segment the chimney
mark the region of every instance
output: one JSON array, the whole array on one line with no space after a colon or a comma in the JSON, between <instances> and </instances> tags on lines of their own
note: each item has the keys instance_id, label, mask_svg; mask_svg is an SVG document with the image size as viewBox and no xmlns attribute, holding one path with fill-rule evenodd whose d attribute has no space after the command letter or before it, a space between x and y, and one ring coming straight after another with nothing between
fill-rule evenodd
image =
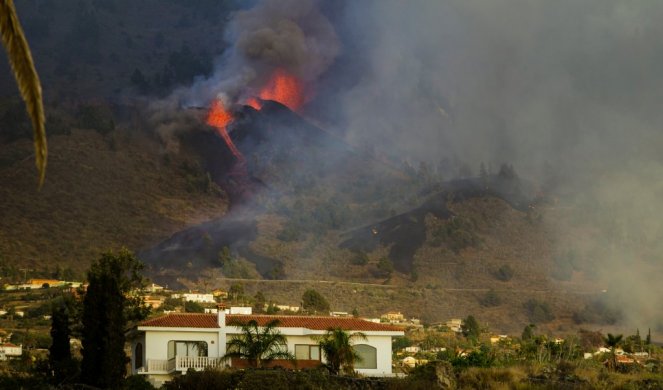
<instances>
[{"instance_id":1,"label":"chimney","mask_svg":"<svg viewBox=\"0 0 663 390\"><path fill-rule=\"evenodd\" d=\"M225 313L226 307L224 304L221 304L217 305L217 316L218 326L223 329L226 325Z\"/></svg>"}]
</instances>

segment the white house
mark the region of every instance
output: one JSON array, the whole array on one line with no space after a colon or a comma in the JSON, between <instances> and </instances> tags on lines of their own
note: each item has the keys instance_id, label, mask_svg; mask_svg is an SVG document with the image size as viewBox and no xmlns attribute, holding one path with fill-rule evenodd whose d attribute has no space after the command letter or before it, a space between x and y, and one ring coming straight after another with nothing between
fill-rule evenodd
<instances>
[{"instance_id":1,"label":"white house","mask_svg":"<svg viewBox=\"0 0 663 390\"><path fill-rule=\"evenodd\" d=\"M248 315L252 314L252 307L233 306L233 307L223 309L225 312L225 314L241 314ZM204 308L204 313L206 313L217 314L219 309L217 308Z\"/></svg>"},{"instance_id":2,"label":"white house","mask_svg":"<svg viewBox=\"0 0 663 390\"><path fill-rule=\"evenodd\" d=\"M0 360L6 360L11 357L18 357L22 355L22 345L17 345L10 343L0 344Z\"/></svg>"},{"instance_id":3,"label":"white house","mask_svg":"<svg viewBox=\"0 0 663 390\"><path fill-rule=\"evenodd\" d=\"M357 339L354 346L357 353L362 356L362 361L355 365L355 369L362 374L372 376L389 376L392 372L392 337L405 335L401 329L387 324L378 324L350 317L281 316L259 315L231 315L220 309L217 314L189 313L173 313L145 321L138 325L132 339L132 351L131 364L132 374L147 375L149 380L156 385L160 385L178 375L185 374L189 367L200 371L208 367L228 366L245 367L247 362L240 359L224 360L220 357L225 356L228 339L241 334L240 325L254 319L261 327L276 318L280 321L278 329L287 339L287 348L297 359L297 368L302 368L319 366L325 360L321 354L316 337L324 334L329 328L340 328L350 332L361 332L366 336L366 340ZM274 362L274 365L292 366L292 362Z\"/></svg>"},{"instance_id":4,"label":"white house","mask_svg":"<svg viewBox=\"0 0 663 390\"><path fill-rule=\"evenodd\" d=\"M174 298L180 298L186 301L192 302L207 303L215 303L215 300L213 294L195 293L184 293L180 294L172 294L171 297Z\"/></svg>"}]
</instances>

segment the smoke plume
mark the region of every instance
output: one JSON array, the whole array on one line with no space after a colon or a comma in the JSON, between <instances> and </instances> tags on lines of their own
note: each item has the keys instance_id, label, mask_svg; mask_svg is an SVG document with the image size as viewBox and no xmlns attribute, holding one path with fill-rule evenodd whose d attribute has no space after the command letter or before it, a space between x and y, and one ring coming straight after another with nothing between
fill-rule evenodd
<instances>
[{"instance_id":1,"label":"smoke plume","mask_svg":"<svg viewBox=\"0 0 663 390\"><path fill-rule=\"evenodd\" d=\"M229 46L225 53L217 62L213 76L197 83L185 91L181 91L186 104L195 105L206 105L212 98L219 97L228 106L255 95L276 69L283 69L310 87L317 78L326 71L339 53L340 45L333 27L329 21L318 9L316 0L266 0L249 9L236 12L230 20L224 39Z\"/></svg>"},{"instance_id":2,"label":"smoke plume","mask_svg":"<svg viewBox=\"0 0 663 390\"><path fill-rule=\"evenodd\" d=\"M574 251L582 262L593 265L584 272L601 282L623 314L625 324L643 327L663 324L652 297L660 295L663 206L661 182L663 167L660 97L663 85L662 3L652 2L626 3L614 0L537 2L516 0L481 1L465 0L403 2L394 0L350 2L335 20L346 49L339 60L335 83L348 87L337 92L329 108L341 103L340 115L347 130L346 137L352 144L379 148L384 153L437 164L444 158L460 158L476 170L481 162L495 166L506 161L514 164L517 171L553 193L563 196L564 205L570 207L572 225L551 217L545 221L556 235L557 252Z\"/></svg>"}]
</instances>

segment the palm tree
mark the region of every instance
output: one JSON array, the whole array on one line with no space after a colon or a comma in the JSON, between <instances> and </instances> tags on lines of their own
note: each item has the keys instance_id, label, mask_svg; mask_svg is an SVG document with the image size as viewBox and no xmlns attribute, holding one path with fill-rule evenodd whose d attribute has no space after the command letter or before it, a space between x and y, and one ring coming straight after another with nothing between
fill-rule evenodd
<instances>
[{"instance_id":1,"label":"palm tree","mask_svg":"<svg viewBox=\"0 0 663 390\"><path fill-rule=\"evenodd\" d=\"M242 336L231 339L228 343L228 349L223 358L231 358L235 357L240 358L247 359L251 367L260 368L274 359L283 359L294 360L294 356L287 351L287 339L276 329L279 324L279 319L274 319L261 328L256 320L251 320L241 325Z\"/></svg>"},{"instance_id":2,"label":"palm tree","mask_svg":"<svg viewBox=\"0 0 663 390\"><path fill-rule=\"evenodd\" d=\"M361 361L361 358L352 347L354 338L366 340L365 334L358 332L351 334L339 328L332 328L327 331L325 335L320 338L319 343L320 347L325 357L326 361L325 365L332 375L338 375L341 369L348 374L353 372L355 362Z\"/></svg>"},{"instance_id":3,"label":"palm tree","mask_svg":"<svg viewBox=\"0 0 663 390\"><path fill-rule=\"evenodd\" d=\"M611 354L610 365L612 369L616 369L617 364L616 359L615 348L622 342L623 335L613 335L609 333L607 335L603 340L607 347L610 348Z\"/></svg>"},{"instance_id":4,"label":"palm tree","mask_svg":"<svg viewBox=\"0 0 663 390\"><path fill-rule=\"evenodd\" d=\"M42 93L40 81L36 71L28 43L19 22L13 0L1 0L0 5L0 31L3 44L7 52L9 60L14 76L17 81L21 95L26 104L27 110L32 122L34 135L35 159L39 175L39 185L43 184L45 173L47 157L47 147L45 127L45 118L42 100Z\"/></svg>"}]
</instances>

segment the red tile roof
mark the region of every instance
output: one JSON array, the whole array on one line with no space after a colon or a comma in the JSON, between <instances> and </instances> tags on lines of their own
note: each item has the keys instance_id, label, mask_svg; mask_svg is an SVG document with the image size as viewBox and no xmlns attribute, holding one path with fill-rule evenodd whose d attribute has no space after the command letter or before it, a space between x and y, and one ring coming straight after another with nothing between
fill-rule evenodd
<instances>
[{"instance_id":1,"label":"red tile roof","mask_svg":"<svg viewBox=\"0 0 663 390\"><path fill-rule=\"evenodd\" d=\"M280 320L279 327L298 328L304 328L314 330L326 330L332 328L340 328L345 330L368 331L402 331L402 328L391 325L375 323L356 318L346 317L299 316L242 315L226 315L226 325L238 325L253 320L257 321L260 326L263 326L272 320L276 319ZM183 313L172 313L162 316L147 320L141 323L140 326L149 327L180 327L203 328L218 328L217 319L217 314Z\"/></svg>"},{"instance_id":2,"label":"red tile roof","mask_svg":"<svg viewBox=\"0 0 663 390\"><path fill-rule=\"evenodd\" d=\"M188 313L172 313L162 316L147 320L140 323L140 326L155 327L178 327L201 328L218 328L217 318L216 314Z\"/></svg>"},{"instance_id":3,"label":"red tile roof","mask_svg":"<svg viewBox=\"0 0 663 390\"><path fill-rule=\"evenodd\" d=\"M346 330L369 331L402 331L403 329L392 325L382 324L351 317L302 316L281 316L259 315L226 315L226 322L229 326L247 322L251 320L256 320L260 326L264 326L270 321L276 319L280 320L279 327L297 327L315 330L327 330L331 328L340 328Z\"/></svg>"}]
</instances>

